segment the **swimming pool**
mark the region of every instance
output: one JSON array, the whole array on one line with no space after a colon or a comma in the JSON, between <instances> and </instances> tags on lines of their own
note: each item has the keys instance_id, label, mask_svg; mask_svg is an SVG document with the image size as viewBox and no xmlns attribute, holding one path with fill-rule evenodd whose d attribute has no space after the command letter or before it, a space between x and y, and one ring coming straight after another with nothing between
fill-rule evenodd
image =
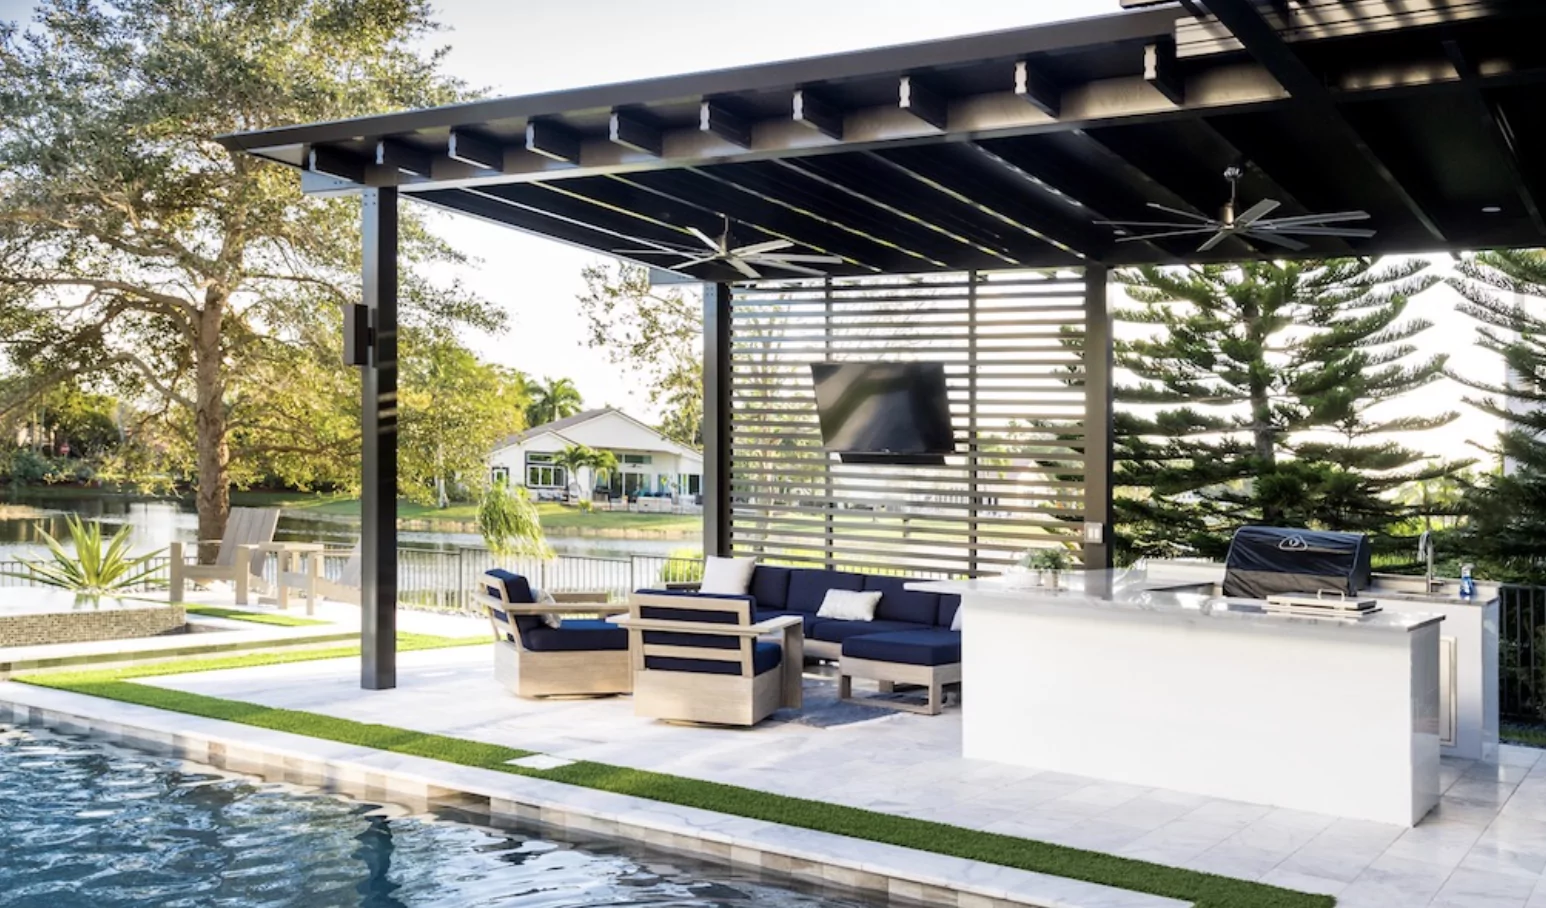
<instances>
[{"instance_id":1,"label":"swimming pool","mask_svg":"<svg viewBox=\"0 0 1546 908\"><path fill-rule=\"evenodd\" d=\"M283 906L299 908L413 908L417 906L572 908L608 906L668 906L676 908L869 908L881 903L831 894L627 845L599 841L567 842L513 828L494 828L453 810L414 816L402 808L362 803L232 776L183 762L0 724L0 904L22 908L177 908Z\"/></svg>"}]
</instances>

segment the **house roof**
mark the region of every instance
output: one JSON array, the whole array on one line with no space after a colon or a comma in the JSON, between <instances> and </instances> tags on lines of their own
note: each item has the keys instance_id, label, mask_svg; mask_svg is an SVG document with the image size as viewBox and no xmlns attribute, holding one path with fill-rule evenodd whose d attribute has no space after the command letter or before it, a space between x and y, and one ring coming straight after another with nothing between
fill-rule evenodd
<instances>
[{"instance_id":1,"label":"house roof","mask_svg":"<svg viewBox=\"0 0 1546 908\"><path fill-rule=\"evenodd\" d=\"M1546 72L1546 4L1537 0L1205 0L1155 6L1152 0L1121 0L1133 9L1115 15L837 55L224 136L225 145L301 169L307 190L324 194L393 186L408 197L606 254L616 254L703 280L741 280L723 261L682 265L686 251L704 252L694 230L716 236L729 224L735 245L787 241L792 253L840 256L819 270L838 275L1362 255L1546 244ZM1355 209L1369 212L1373 237L1308 236L1303 251L1236 235L1202 250L1194 235L1127 241L1105 221L1155 220L1153 204L1212 218L1229 196L1224 169L1244 164L1241 201L1278 200L1277 218Z\"/></svg>"},{"instance_id":2,"label":"house roof","mask_svg":"<svg viewBox=\"0 0 1546 908\"><path fill-rule=\"evenodd\" d=\"M530 428L505 438L495 444L495 450L523 444L542 435L554 434L568 443L576 443L564 433L578 426L608 415L616 415L651 433L659 439L663 450L669 450L696 457L702 457L701 452L666 437L656 429L616 407L608 406L583 411L579 413Z\"/></svg>"}]
</instances>

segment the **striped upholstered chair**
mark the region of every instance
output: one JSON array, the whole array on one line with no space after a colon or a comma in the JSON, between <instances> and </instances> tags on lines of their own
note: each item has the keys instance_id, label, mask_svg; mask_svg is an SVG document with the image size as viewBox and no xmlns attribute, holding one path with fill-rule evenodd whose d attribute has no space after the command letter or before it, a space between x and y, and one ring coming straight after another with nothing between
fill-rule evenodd
<instances>
[{"instance_id":1,"label":"striped upholstered chair","mask_svg":"<svg viewBox=\"0 0 1546 908\"><path fill-rule=\"evenodd\" d=\"M526 697L563 696L598 696L629 693L631 684L627 631L603 619L564 618L556 628L544 621L544 614L571 612L594 613L608 609L588 593L589 601L558 601L539 604L525 577L499 568L484 574L479 599L486 608L496 637L495 658L496 678L516 695Z\"/></svg>"},{"instance_id":2,"label":"striped upholstered chair","mask_svg":"<svg viewBox=\"0 0 1546 908\"><path fill-rule=\"evenodd\" d=\"M799 708L802 702L803 636L800 618L785 616L754 623L754 600L749 596L733 596L676 591L642 590L630 597L628 618L620 622L629 631L635 715L680 722L745 726L755 725L780 707ZM775 635L778 640L759 639Z\"/></svg>"}]
</instances>

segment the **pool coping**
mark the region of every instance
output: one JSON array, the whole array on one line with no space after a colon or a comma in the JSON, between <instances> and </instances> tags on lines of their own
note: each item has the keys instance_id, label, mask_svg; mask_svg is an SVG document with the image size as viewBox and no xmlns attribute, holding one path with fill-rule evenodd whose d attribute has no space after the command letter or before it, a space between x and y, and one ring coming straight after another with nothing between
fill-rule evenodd
<instances>
[{"instance_id":1,"label":"pool coping","mask_svg":"<svg viewBox=\"0 0 1546 908\"><path fill-rule=\"evenodd\" d=\"M0 721L101 738L110 742L279 781L311 786L370 800L411 799L473 807L494 819L530 823L639 842L645 845L861 894L926 905L962 908L1185 908L1189 902L912 849L489 770L317 739L57 690L0 682Z\"/></svg>"}]
</instances>

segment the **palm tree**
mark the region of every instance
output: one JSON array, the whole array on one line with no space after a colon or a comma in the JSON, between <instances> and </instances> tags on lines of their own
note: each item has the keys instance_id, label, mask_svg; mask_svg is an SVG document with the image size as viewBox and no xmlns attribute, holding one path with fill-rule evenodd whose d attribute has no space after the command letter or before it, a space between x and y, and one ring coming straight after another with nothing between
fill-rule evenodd
<instances>
[{"instance_id":1,"label":"palm tree","mask_svg":"<svg viewBox=\"0 0 1546 908\"><path fill-rule=\"evenodd\" d=\"M529 383L527 389L530 399L526 412L528 426L538 426L580 413L583 408L582 396L571 379L565 378L554 379L545 376L541 382L533 381Z\"/></svg>"},{"instance_id":2,"label":"palm tree","mask_svg":"<svg viewBox=\"0 0 1546 908\"><path fill-rule=\"evenodd\" d=\"M600 471L609 471L615 469L617 465L616 457L611 451L597 450L581 444L570 444L554 456L553 464L565 467L572 479L572 483L579 488L583 498L590 484L582 478L583 471L590 470L592 475Z\"/></svg>"}]
</instances>

